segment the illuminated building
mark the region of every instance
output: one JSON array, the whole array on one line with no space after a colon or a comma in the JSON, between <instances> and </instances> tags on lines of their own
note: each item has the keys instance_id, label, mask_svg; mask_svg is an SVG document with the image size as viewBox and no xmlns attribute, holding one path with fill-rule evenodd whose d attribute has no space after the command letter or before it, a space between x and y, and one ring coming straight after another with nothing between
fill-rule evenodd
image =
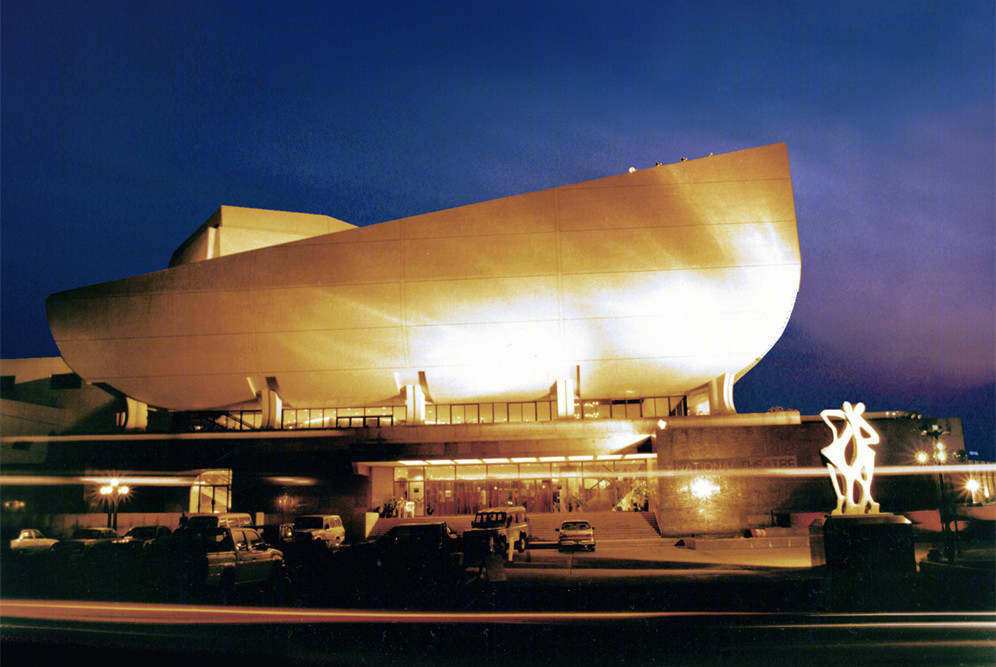
<instances>
[{"instance_id":1,"label":"illuminated building","mask_svg":"<svg viewBox=\"0 0 996 667\"><path fill-rule=\"evenodd\" d=\"M151 438L165 416L232 443L266 443L244 471L329 478L324 464L347 465L367 480L353 496L357 505L378 506L393 498L414 498L417 512L466 513L481 505L524 501L537 511L561 510L568 501L607 510L636 498L638 481L675 456L658 448L661 429L762 428L800 424L798 412L736 415L732 385L765 355L785 329L800 285L800 256L787 149L778 144L623 173L607 178L361 227L324 216L223 207L180 246L166 270L54 294L46 302L51 329L66 365L85 382L112 395L127 447ZM174 456L177 466L212 468L219 464L187 454ZM643 503L662 506L656 482L644 482Z\"/></svg>"},{"instance_id":2,"label":"illuminated building","mask_svg":"<svg viewBox=\"0 0 996 667\"><path fill-rule=\"evenodd\" d=\"M176 252L168 270L55 294L46 301L52 333L68 366L90 383L104 383L140 403L172 410L263 409L269 394L295 409L416 405L400 421L422 423L421 405L556 400L559 417L575 413L574 398L619 399L681 396L713 386L709 412L733 412L731 382L757 362L778 339L790 315L799 285L800 259L787 152L783 144L669 165L359 228L328 218L223 207Z\"/></svg>"}]
</instances>

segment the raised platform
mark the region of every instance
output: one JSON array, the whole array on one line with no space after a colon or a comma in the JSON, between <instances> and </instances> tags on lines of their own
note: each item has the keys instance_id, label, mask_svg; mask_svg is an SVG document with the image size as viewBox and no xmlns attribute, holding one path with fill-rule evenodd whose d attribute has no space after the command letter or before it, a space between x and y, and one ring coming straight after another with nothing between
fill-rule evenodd
<instances>
[{"instance_id":1,"label":"raised platform","mask_svg":"<svg viewBox=\"0 0 996 667\"><path fill-rule=\"evenodd\" d=\"M835 571L916 571L915 548L911 521L904 516L891 514L828 516L813 522L810 526L810 546L813 566L826 566Z\"/></svg>"}]
</instances>

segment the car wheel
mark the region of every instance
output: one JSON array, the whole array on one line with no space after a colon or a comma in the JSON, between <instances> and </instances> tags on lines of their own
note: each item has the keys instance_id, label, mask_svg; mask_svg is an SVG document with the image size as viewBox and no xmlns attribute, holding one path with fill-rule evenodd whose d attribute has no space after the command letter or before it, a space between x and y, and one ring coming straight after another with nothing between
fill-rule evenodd
<instances>
[{"instance_id":1,"label":"car wheel","mask_svg":"<svg viewBox=\"0 0 996 667\"><path fill-rule=\"evenodd\" d=\"M516 543L516 550L520 553L524 553L526 546L526 539L524 535L520 535L519 539Z\"/></svg>"}]
</instances>

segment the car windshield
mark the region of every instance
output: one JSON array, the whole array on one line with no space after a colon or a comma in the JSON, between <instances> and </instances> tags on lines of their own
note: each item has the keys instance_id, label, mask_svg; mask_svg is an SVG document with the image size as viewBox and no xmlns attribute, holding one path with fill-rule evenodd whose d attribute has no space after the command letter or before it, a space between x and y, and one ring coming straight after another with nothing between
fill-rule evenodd
<instances>
[{"instance_id":1,"label":"car windshield","mask_svg":"<svg viewBox=\"0 0 996 667\"><path fill-rule=\"evenodd\" d=\"M78 529L72 534L72 539L100 539L108 536L108 533L99 529Z\"/></svg>"},{"instance_id":2,"label":"car windshield","mask_svg":"<svg viewBox=\"0 0 996 667\"><path fill-rule=\"evenodd\" d=\"M485 513L483 512L476 515L473 523L474 527L495 527L504 525L506 518L506 513L502 512L491 512Z\"/></svg>"},{"instance_id":3,"label":"car windshield","mask_svg":"<svg viewBox=\"0 0 996 667\"><path fill-rule=\"evenodd\" d=\"M323 518L319 516L303 516L301 517L297 517L294 522L294 528L300 530L322 529L324 524Z\"/></svg>"},{"instance_id":4,"label":"car windshield","mask_svg":"<svg viewBox=\"0 0 996 667\"><path fill-rule=\"evenodd\" d=\"M201 531L216 528L219 522L217 516L196 516L194 517L190 517L187 523L188 529L194 531Z\"/></svg>"},{"instance_id":5,"label":"car windshield","mask_svg":"<svg viewBox=\"0 0 996 667\"><path fill-rule=\"evenodd\" d=\"M153 526L144 526L140 527L133 527L126 533L125 537L130 537L137 540L148 540L156 537L157 527Z\"/></svg>"},{"instance_id":6,"label":"car windshield","mask_svg":"<svg viewBox=\"0 0 996 667\"><path fill-rule=\"evenodd\" d=\"M582 521L576 522L566 522L562 524L562 530L587 530L592 528L589 523Z\"/></svg>"}]
</instances>

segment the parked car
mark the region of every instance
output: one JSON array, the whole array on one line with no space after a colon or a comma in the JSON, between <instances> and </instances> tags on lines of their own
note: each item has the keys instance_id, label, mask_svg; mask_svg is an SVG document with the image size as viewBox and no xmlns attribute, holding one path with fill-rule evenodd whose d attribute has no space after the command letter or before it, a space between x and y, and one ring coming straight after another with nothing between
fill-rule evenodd
<instances>
[{"instance_id":1,"label":"parked car","mask_svg":"<svg viewBox=\"0 0 996 667\"><path fill-rule=\"evenodd\" d=\"M337 515L303 515L295 518L293 525L293 535L296 542L310 541L314 540L322 542L326 547L332 548L340 546L344 542L345 533L341 518Z\"/></svg>"},{"instance_id":2,"label":"parked car","mask_svg":"<svg viewBox=\"0 0 996 667\"><path fill-rule=\"evenodd\" d=\"M99 546L109 545L117 538L117 534L112 528L94 527L76 528L71 534L70 538L59 541L51 547L54 554L60 555L77 554Z\"/></svg>"},{"instance_id":3,"label":"parked car","mask_svg":"<svg viewBox=\"0 0 996 667\"><path fill-rule=\"evenodd\" d=\"M283 552L272 547L264 541L256 529L241 527L213 527L192 521L167 537L151 541L146 560L155 586L164 586L196 596L211 593L219 593L224 601L230 600L236 589L252 585L264 585L275 591L283 586L286 575Z\"/></svg>"},{"instance_id":4,"label":"parked car","mask_svg":"<svg viewBox=\"0 0 996 667\"><path fill-rule=\"evenodd\" d=\"M61 587L66 590L75 590L77 594L84 595L95 586L102 586L113 577L118 570L113 542L118 536L112 528L76 528L68 538L53 544L48 553L51 557L51 563L54 568Z\"/></svg>"},{"instance_id":5,"label":"parked car","mask_svg":"<svg viewBox=\"0 0 996 667\"><path fill-rule=\"evenodd\" d=\"M505 555L510 563L513 559L515 551L523 552L528 544L529 528L526 509L522 506L491 507L477 512L472 522L472 527L464 532L464 539L473 558L478 559L490 551L496 553Z\"/></svg>"},{"instance_id":6,"label":"parked car","mask_svg":"<svg viewBox=\"0 0 996 667\"><path fill-rule=\"evenodd\" d=\"M134 526L127 531L124 536L113 541L117 545L124 545L131 548L143 548L152 541L170 535L172 531L168 527L159 525L151 526Z\"/></svg>"},{"instance_id":7,"label":"parked car","mask_svg":"<svg viewBox=\"0 0 996 667\"><path fill-rule=\"evenodd\" d=\"M22 529L17 538L10 541L10 549L16 553L32 553L49 549L49 548L60 540L45 537L43 533L37 529Z\"/></svg>"},{"instance_id":8,"label":"parked car","mask_svg":"<svg viewBox=\"0 0 996 667\"><path fill-rule=\"evenodd\" d=\"M282 552L269 546L253 528L220 528L214 536L208 551L208 568L206 586L218 585L226 590L239 585L270 582L279 578L284 565Z\"/></svg>"},{"instance_id":9,"label":"parked car","mask_svg":"<svg viewBox=\"0 0 996 667\"><path fill-rule=\"evenodd\" d=\"M332 568L337 578L334 594L347 593L378 596L385 601L408 600L431 604L449 598L465 580L463 540L445 521L396 525L376 540L342 548L335 554Z\"/></svg>"},{"instance_id":10,"label":"parked car","mask_svg":"<svg viewBox=\"0 0 996 667\"><path fill-rule=\"evenodd\" d=\"M294 523L283 523L279 525L278 532L279 540L284 541L292 541L294 534Z\"/></svg>"},{"instance_id":11,"label":"parked car","mask_svg":"<svg viewBox=\"0 0 996 667\"><path fill-rule=\"evenodd\" d=\"M248 513L238 513L227 512L223 513L196 513L189 516L186 522L186 527L192 530L200 530L208 528L227 527L253 527L253 523L252 519Z\"/></svg>"},{"instance_id":12,"label":"parked car","mask_svg":"<svg viewBox=\"0 0 996 667\"><path fill-rule=\"evenodd\" d=\"M558 533L558 551L563 551L569 548L584 548L594 552L596 547L596 542L594 534L594 529L588 521L578 520L570 520L563 522L559 528L555 529Z\"/></svg>"}]
</instances>

